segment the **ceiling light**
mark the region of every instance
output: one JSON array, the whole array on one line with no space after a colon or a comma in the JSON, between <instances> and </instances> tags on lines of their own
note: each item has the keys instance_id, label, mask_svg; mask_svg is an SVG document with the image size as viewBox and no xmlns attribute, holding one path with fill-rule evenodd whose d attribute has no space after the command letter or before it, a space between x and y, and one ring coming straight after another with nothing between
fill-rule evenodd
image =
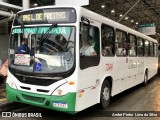
<instances>
[{"instance_id":1,"label":"ceiling light","mask_svg":"<svg viewBox=\"0 0 160 120\"><path fill-rule=\"evenodd\" d=\"M101 8L105 8L105 5L101 5Z\"/></svg>"},{"instance_id":2,"label":"ceiling light","mask_svg":"<svg viewBox=\"0 0 160 120\"><path fill-rule=\"evenodd\" d=\"M35 8L37 6L39 5L36 3L34 3Z\"/></svg>"},{"instance_id":3,"label":"ceiling light","mask_svg":"<svg viewBox=\"0 0 160 120\"><path fill-rule=\"evenodd\" d=\"M128 17L125 17L125 20L128 20Z\"/></svg>"},{"instance_id":4,"label":"ceiling light","mask_svg":"<svg viewBox=\"0 0 160 120\"><path fill-rule=\"evenodd\" d=\"M111 13L115 13L115 12L114 8L112 11L111 9Z\"/></svg>"},{"instance_id":5,"label":"ceiling light","mask_svg":"<svg viewBox=\"0 0 160 120\"><path fill-rule=\"evenodd\" d=\"M134 21L135 20L131 20L132 24Z\"/></svg>"},{"instance_id":6,"label":"ceiling light","mask_svg":"<svg viewBox=\"0 0 160 120\"><path fill-rule=\"evenodd\" d=\"M118 16L122 17L124 15L121 14Z\"/></svg>"},{"instance_id":7,"label":"ceiling light","mask_svg":"<svg viewBox=\"0 0 160 120\"><path fill-rule=\"evenodd\" d=\"M140 23L136 22L136 26L137 25Z\"/></svg>"}]
</instances>

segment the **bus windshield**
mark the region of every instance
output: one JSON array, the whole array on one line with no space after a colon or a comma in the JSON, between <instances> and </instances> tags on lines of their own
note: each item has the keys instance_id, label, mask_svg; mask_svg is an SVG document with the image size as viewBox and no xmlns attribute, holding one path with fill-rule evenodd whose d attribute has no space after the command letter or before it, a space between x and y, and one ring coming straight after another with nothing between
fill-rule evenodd
<instances>
[{"instance_id":1,"label":"bus windshield","mask_svg":"<svg viewBox=\"0 0 160 120\"><path fill-rule=\"evenodd\" d=\"M75 33L75 27L61 26L47 26L49 27L44 26L41 26L37 27L23 27L13 28L12 31L12 36L10 42L10 69L15 70L17 70L24 73L37 74L35 73L40 74L59 73L66 72L72 69L74 63Z\"/></svg>"}]
</instances>

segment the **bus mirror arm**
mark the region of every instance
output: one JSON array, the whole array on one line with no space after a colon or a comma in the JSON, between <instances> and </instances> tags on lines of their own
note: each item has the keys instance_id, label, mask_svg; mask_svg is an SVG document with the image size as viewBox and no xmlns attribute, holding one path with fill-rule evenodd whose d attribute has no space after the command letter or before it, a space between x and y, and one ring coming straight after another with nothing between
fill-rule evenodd
<instances>
[{"instance_id":1,"label":"bus mirror arm","mask_svg":"<svg viewBox=\"0 0 160 120\"><path fill-rule=\"evenodd\" d=\"M86 17L81 17L82 24L84 22L82 21L86 21L90 27L90 23L89 19L85 18Z\"/></svg>"},{"instance_id":2,"label":"bus mirror arm","mask_svg":"<svg viewBox=\"0 0 160 120\"><path fill-rule=\"evenodd\" d=\"M84 24L83 26L85 20L88 24L88 31L87 29L88 38L89 40L89 36L90 26L90 20L89 19L82 16L81 19L82 25L81 23L82 28L81 26L82 30L81 31L85 30L83 28Z\"/></svg>"}]
</instances>

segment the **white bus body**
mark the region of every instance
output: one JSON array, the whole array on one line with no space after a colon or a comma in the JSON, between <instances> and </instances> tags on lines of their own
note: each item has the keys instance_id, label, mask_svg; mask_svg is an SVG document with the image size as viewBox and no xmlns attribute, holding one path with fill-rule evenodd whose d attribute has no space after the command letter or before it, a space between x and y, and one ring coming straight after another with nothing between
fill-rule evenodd
<instances>
[{"instance_id":1,"label":"white bus body","mask_svg":"<svg viewBox=\"0 0 160 120\"><path fill-rule=\"evenodd\" d=\"M40 9L42 10L45 9L63 8L67 9L70 8L74 8L76 13L76 23L58 23L57 21L57 26L73 26L75 33L74 45L75 50L74 57L74 65L72 74L66 77L61 78L61 76L53 76L49 78L56 79L62 78L51 84L47 85L37 85L30 83L25 83L25 79L35 79L39 80L40 77L43 81L47 78L42 75L37 76L30 74L21 73L20 68L14 73L10 64L9 75L6 82L7 86L7 96L9 100L20 102L37 106L71 113L75 113L83 110L98 103L101 103L103 108L107 107L110 97L114 96L126 90L143 82L148 82L143 80L145 77L147 81L157 73L158 64L157 49L157 41L136 31L102 16L88 10L84 8L75 6L74 7L68 6L49 6L45 7L40 7L22 11L17 14L21 13L32 10L32 11ZM151 46L153 45L153 52L151 47L150 49L151 53L155 55L146 57L144 55L140 57L137 54L133 57L129 55L130 49L126 48L128 52L126 55L119 55L117 51L122 49L114 47L118 44L117 43L116 39L123 31L126 35L127 40L130 33L136 38L141 38L144 40L148 40ZM84 28L84 31L88 29L94 31L89 31L89 34L93 35L94 39L98 39L100 41L96 43L99 44L98 51L96 56L80 56L80 34ZM113 43L114 48L111 56L107 56L102 55L102 25L111 27L113 30L113 35L110 35L114 38ZM48 65L53 63L50 61L54 61L54 64L61 64L57 62L64 59L61 57L53 55L35 54L38 59L46 59ZM28 27L47 26L51 26L51 24L39 24L32 24L24 25L24 29ZM27 33L29 40L29 47L31 48L31 34ZM10 55L14 54L16 50L10 47ZM12 30L15 29L22 26L14 26L13 24ZM109 81L105 83L108 87L103 87L104 81ZM18 37L18 45L20 45L20 37ZM83 22L82 17L86 19ZM137 51L140 48L135 47ZM80 27L80 23L84 24L83 25ZM9 63L12 64L11 58ZM12 35L16 34L12 31ZM117 33L118 29L121 32ZM136 41L135 45L139 44ZM19 80L24 78L24 81ZM144 44L146 42L141 42ZM89 28L91 25L91 29ZM81 37L85 37L83 35ZM86 21L89 20L89 22ZM81 28L83 26L82 30ZM97 38L94 37L97 36ZM73 39L73 37L70 38ZM65 65L65 59L64 62Z\"/></svg>"}]
</instances>

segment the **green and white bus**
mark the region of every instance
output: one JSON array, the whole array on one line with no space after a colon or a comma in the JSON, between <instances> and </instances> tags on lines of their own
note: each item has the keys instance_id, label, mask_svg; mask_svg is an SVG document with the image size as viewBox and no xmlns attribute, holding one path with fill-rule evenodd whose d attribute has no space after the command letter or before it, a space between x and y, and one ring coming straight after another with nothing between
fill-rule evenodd
<instances>
[{"instance_id":1,"label":"green and white bus","mask_svg":"<svg viewBox=\"0 0 160 120\"><path fill-rule=\"evenodd\" d=\"M145 35L109 19L79 6L48 6L46 7L39 7L21 11L17 13L13 22L10 39L9 58L9 75L6 82L7 97L9 100L46 108L71 113L75 113L82 110L99 103L104 110L109 104L110 98L140 83L147 83L147 81L157 73L158 64L157 49L157 41ZM24 39L27 39L30 53L26 54L18 53L17 50ZM83 54L81 54L81 47L83 47ZM92 54L93 50L96 54Z\"/></svg>"}]
</instances>

